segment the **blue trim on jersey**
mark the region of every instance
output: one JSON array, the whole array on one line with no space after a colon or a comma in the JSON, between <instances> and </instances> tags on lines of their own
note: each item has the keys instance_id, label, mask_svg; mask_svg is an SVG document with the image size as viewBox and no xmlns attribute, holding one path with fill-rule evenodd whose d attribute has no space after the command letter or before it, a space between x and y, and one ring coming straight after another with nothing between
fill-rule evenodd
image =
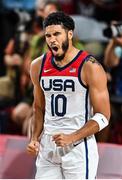
<instances>
[{"instance_id":1,"label":"blue trim on jersey","mask_svg":"<svg viewBox=\"0 0 122 180\"><path fill-rule=\"evenodd\" d=\"M87 138L84 138L85 147L86 155L86 177L84 178L88 179L89 177L89 170L88 166L89 168L88 154L88 149ZM85 103L85 111L86 109L85 118L85 123L87 123L88 117L88 92L89 94L88 88L86 92Z\"/></svg>"},{"instance_id":2,"label":"blue trim on jersey","mask_svg":"<svg viewBox=\"0 0 122 180\"><path fill-rule=\"evenodd\" d=\"M87 89L85 99L85 111L86 109L85 118L85 123L87 123L88 117L88 97L89 91L87 87Z\"/></svg>"},{"instance_id":3,"label":"blue trim on jersey","mask_svg":"<svg viewBox=\"0 0 122 180\"><path fill-rule=\"evenodd\" d=\"M81 72L83 64L89 59L89 57L93 56L91 55L87 55L89 56L86 56L79 67L78 72L78 79L80 83L84 88L88 89L88 87L82 82L81 77Z\"/></svg>"},{"instance_id":4,"label":"blue trim on jersey","mask_svg":"<svg viewBox=\"0 0 122 180\"><path fill-rule=\"evenodd\" d=\"M86 173L85 177L86 175L85 179L89 179L89 172L88 165L89 167L88 154L88 148L87 139L85 137L84 141L85 145L86 157Z\"/></svg>"},{"instance_id":5,"label":"blue trim on jersey","mask_svg":"<svg viewBox=\"0 0 122 180\"><path fill-rule=\"evenodd\" d=\"M73 60L69 62L69 63L62 67L57 66L54 60L54 56L53 55L51 61L53 66L58 70L61 71L68 67L69 66L80 56L83 51L81 49L77 54L73 59Z\"/></svg>"},{"instance_id":6,"label":"blue trim on jersey","mask_svg":"<svg viewBox=\"0 0 122 180\"><path fill-rule=\"evenodd\" d=\"M39 82L40 82L42 74L42 72L46 58L46 54L45 53L42 59L42 62L40 71L39 78Z\"/></svg>"}]
</instances>

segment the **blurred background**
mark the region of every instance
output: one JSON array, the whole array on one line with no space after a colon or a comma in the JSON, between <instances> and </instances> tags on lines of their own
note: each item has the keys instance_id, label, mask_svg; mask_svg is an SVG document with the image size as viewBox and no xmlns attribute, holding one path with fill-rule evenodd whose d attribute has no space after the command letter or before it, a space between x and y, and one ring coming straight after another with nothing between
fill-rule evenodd
<instances>
[{"instance_id":1,"label":"blurred background","mask_svg":"<svg viewBox=\"0 0 122 180\"><path fill-rule=\"evenodd\" d=\"M27 156L25 149L27 143L30 136L30 127L32 116L33 88L29 74L30 63L36 58L44 53L48 50L45 41L43 29L43 20L49 13L61 10L70 15L74 20L76 25L73 43L77 48L88 51L91 54L101 63L105 70L108 80L108 86L111 104L111 119L109 127L106 128L96 135L100 150L105 146L107 148L107 154L113 147L121 148L122 142L122 1L120 0L45 0L0 0L0 76L0 166L3 166L3 156L5 157L5 152L8 153L7 157L12 157L12 151L14 158L15 153L13 150L22 154L23 152L23 160L27 158L26 163L32 164L29 170L30 165L27 164L28 170L23 169L23 176L14 172L12 168L7 171L6 166L8 159L4 162L5 164L3 170L0 171L0 178L32 178L34 170L33 159ZM120 175L116 178L122 177L122 169L115 173ZM18 169L24 167L19 164ZM114 171L111 166L111 170L110 175ZM10 152L6 152L9 148ZM117 153L113 153L112 156ZM101 167L104 167L103 163ZM103 177L102 175L97 177Z\"/></svg>"}]
</instances>

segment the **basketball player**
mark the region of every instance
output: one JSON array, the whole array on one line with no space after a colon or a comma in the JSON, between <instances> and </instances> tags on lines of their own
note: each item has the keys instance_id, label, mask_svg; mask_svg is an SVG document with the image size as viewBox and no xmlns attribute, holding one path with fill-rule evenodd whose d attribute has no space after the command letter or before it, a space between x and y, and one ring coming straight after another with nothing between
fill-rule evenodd
<instances>
[{"instance_id":1,"label":"basketball player","mask_svg":"<svg viewBox=\"0 0 122 180\"><path fill-rule=\"evenodd\" d=\"M31 65L31 69L30 73L34 87L34 128L31 140L27 148L28 152L32 154L37 154L36 165L37 169L35 178L44 179L89 179L87 178L94 179L96 175L98 163L98 155L96 142L94 134L101 130L108 125L110 115L109 94L108 96L106 75L101 65L90 55L84 51L80 51L73 46L72 42L74 26L74 22L71 17L67 16L62 12L56 12L49 15L44 21L44 25L46 41L50 51L33 61ZM40 134L42 139L39 141Z\"/></svg>"}]
</instances>

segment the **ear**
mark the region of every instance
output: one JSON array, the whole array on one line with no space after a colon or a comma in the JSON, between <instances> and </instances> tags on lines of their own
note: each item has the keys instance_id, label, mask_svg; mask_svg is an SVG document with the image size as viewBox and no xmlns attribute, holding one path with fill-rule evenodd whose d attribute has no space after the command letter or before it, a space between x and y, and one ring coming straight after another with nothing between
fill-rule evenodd
<instances>
[{"instance_id":1,"label":"ear","mask_svg":"<svg viewBox=\"0 0 122 180\"><path fill-rule=\"evenodd\" d=\"M71 30L69 31L68 32L68 38L71 40L73 37L73 31Z\"/></svg>"}]
</instances>

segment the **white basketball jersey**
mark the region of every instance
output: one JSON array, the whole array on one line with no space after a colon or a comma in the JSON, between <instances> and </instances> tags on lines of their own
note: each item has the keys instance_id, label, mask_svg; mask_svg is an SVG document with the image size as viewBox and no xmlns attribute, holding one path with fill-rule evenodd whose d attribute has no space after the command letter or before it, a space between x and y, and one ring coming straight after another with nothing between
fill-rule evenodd
<instances>
[{"instance_id":1,"label":"white basketball jersey","mask_svg":"<svg viewBox=\"0 0 122 180\"><path fill-rule=\"evenodd\" d=\"M54 59L54 58L51 53L51 52L46 53L43 59L40 75L40 83L41 87L44 92L46 105L45 110L44 129L45 133L50 134L54 134L59 132L66 133L70 133L75 131L81 128L88 120L90 116L91 109L90 104L88 88L84 85L81 79L81 72L82 66L88 56L87 52L83 51L79 51L79 52L76 56L70 63L63 67L59 67L55 64Z\"/></svg>"}]
</instances>

